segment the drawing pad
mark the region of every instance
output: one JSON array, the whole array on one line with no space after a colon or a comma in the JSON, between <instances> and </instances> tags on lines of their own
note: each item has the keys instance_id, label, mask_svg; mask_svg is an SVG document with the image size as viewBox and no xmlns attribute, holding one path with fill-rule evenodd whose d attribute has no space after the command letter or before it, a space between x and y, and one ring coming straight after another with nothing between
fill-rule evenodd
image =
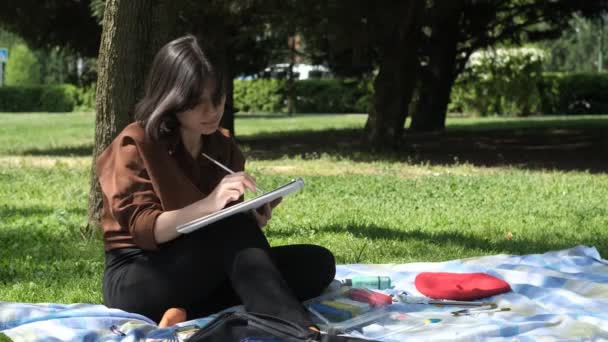
<instances>
[{"instance_id":1,"label":"drawing pad","mask_svg":"<svg viewBox=\"0 0 608 342\"><path fill-rule=\"evenodd\" d=\"M258 208L265 204L270 202L280 197L285 197L285 196L303 188L304 182L302 178L298 178L270 192L268 192L243 202L189 222L181 225L176 228L179 233L186 234L222 219L230 216L239 213Z\"/></svg>"}]
</instances>

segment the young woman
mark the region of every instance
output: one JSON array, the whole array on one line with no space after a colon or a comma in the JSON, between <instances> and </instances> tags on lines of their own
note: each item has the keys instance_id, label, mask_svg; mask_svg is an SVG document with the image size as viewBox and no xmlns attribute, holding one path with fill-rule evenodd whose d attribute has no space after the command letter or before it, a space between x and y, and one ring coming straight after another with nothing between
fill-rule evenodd
<instances>
[{"instance_id":1,"label":"young woman","mask_svg":"<svg viewBox=\"0 0 608 342\"><path fill-rule=\"evenodd\" d=\"M103 209L101 223L104 233L106 264L103 282L104 301L107 306L142 314L158 322L166 311L172 308L184 308L189 318L202 317L233 305L243 304L247 310L279 316L306 326L313 325L299 301L319 295L335 276L335 262L330 250L314 245L297 245L270 247L261 229L269 220L275 203L265 206L263 212L236 215L186 235L179 234L175 229L178 225L219 210L241 200L246 189L255 191L255 180L244 171L244 157L232 138L219 127L225 100L223 73L201 49L193 36L186 36L167 43L156 55L145 87L145 94L135 108L135 122L127 126L97 159L96 170L103 194ZM230 175L201 155L206 154L237 172Z\"/></svg>"}]
</instances>

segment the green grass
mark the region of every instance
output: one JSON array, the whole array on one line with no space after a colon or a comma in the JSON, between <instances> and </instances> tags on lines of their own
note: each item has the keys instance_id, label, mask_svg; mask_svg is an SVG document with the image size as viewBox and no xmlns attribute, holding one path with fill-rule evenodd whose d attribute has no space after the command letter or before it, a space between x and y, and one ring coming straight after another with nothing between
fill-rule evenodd
<instances>
[{"instance_id":1,"label":"green grass","mask_svg":"<svg viewBox=\"0 0 608 342\"><path fill-rule=\"evenodd\" d=\"M448 118L447 123L449 128L456 130L469 130L476 131L480 130L497 129L543 129L548 128L555 129L566 128L570 129L577 128L600 127L608 127L608 121L605 116L591 115L579 116L543 116L523 118L495 117L473 119L467 118Z\"/></svg>"},{"instance_id":2,"label":"green grass","mask_svg":"<svg viewBox=\"0 0 608 342\"><path fill-rule=\"evenodd\" d=\"M60 154L65 155L90 153L94 134L94 115L90 113L63 113L59 114L43 113L23 113L13 114L1 113L0 118L0 155L29 155Z\"/></svg>"},{"instance_id":3,"label":"green grass","mask_svg":"<svg viewBox=\"0 0 608 342\"><path fill-rule=\"evenodd\" d=\"M259 157L249 162L248 167L262 188L271 188L297 176L303 176L307 185L303 191L286 199L278 208L266 232L272 244L315 243L331 248L340 263L398 263L418 261L436 261L500 253L525 254L567 248L578 244L595 245L603 256L608 255L608 175L604 172L542 170L516 166L481 167L466 163L441 164L411 163L406 159L358 158L321 154L304 158L295 156L270 159ZM103 254L101 240L81 238L80 231L85 223L93 123L92 114L0 114L0 273L0 301L73 303L78 302L100 303ZM237 118L237 130L252 139L263 136L270 130L282 131L286 140L289 134L323 130L325 126L341 129L361 128L365 120L363 116L306 115L292 118ZM580 118L506 119L449 120L453 130L494 129L498 128L523 129L529 121L535 128L548 130L569 127L608 127L608 118L586 117ZM361 156L370 152L357 151ZM513 239L505 238L510 231Z\"/></svg>"},{"instance_id":4,"label":"green grass","mask_svg":"<svg viewBox=\"0 0 608 342\"><path fill-rule=\"evenodd\" d=\"M94 129L94 115L90 113L62 113L58 114L42 113L0 113L0 155L32 155L77 156L90 155L92 148ZM236 129L239 136L244 138L269 135L317 132L329 130L360 129L364 127L367 116L359 114L337 115L315 115L309 114L290 117L273 115L264 116L246 115L239 115L236 120ZM447 118L447 128L453 131L472 131L502 129L564 128L608 127L608 119L604 116L552 116L554 117L514 118L493 117L489 118Z\"/></svg>"}]
</instances>

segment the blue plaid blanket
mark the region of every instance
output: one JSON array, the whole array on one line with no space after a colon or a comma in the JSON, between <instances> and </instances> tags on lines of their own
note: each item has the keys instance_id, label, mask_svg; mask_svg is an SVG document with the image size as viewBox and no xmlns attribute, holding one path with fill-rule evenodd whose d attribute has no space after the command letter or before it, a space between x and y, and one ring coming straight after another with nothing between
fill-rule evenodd
<instances>
[{"instance_id":1,"label":"blue plaid blanket","mask_svg":"<svg viewBox=\"0 0 608 342\"><path fill-rule=\"evenodd\" d=\"M390 309L408 313L407 325L395 333L375 336L384 341L437 340L461 341L486 340L561 340L568 341L591 340L608 340L608 264L593 247L578 246L565 250L524 256L498 255L435 263L388 264L382 265L338 265L336 278L341 279L359 275L386 275L392 277L395 288L386 292L406 291L415 297L420 295L414 285L414 278L421 272L483 272L502 278L510 284L514 291L487 299L510 311L481 311L462 316L453 316L450 312L456 309L422 304L393 304ZM202 327L213 318L208 317L185 322L170 328L159 329L146 317L98 305L84 304L63 305L59 304L32 304L0 302L0 332L17 341L181 341L191 327Z\"/></svg>"}]
</instances>

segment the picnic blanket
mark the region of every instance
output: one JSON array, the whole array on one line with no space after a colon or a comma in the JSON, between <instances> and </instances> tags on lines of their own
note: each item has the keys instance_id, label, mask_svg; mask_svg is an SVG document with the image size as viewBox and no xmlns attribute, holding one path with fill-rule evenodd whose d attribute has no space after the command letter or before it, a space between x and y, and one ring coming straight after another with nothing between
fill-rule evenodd
<instances>
[{"instance_id":1,"label":"picnic blanket","mask_svg":"<svg viewBox=\"0 0 608 342\"><path fill-rule=\"evenodd\" d=\"M349 278L358 275L389 275L396 287L387 293L405 291L413 295L420 295L414 285L414 278L421 272L483 272L502 278L510 284L514 291L489 298L503 308L511 311L481 312L463 316L454 316L449 312L455 309L422 304L393 304L391 310L407 312L411 319L419 319L420 324L411 324L398 333L378 338L383 341L440 340L460 341L481 340L518 340L522 341L543 340L577 341L584 340L608 340L608 261L602 259L594 247L578 246L570 249L524 256L508 255L497 255L434 263L420 263L371 265L367 264L341 265L337 267L337 279ZM60 340L97 341L179 341L177 332L192 326L202 327L213 318L207 317L185 322L170 328L159 329L148 319L142 316L108 308L101 305L79 304L74 305L7 303L0 302L0 332L16 341Z\"/></svg>"}]
</instances>

